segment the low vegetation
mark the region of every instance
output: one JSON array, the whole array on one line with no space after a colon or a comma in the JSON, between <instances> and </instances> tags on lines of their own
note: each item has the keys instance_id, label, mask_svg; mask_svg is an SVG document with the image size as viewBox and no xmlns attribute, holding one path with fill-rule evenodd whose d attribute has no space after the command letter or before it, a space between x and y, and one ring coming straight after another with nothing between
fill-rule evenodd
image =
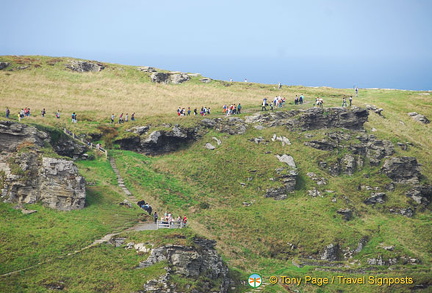
<instances>
[{"instance_id":1,"label":"low vegetation","mask_svg":"<svg viewBox=\"0 0 432 293\"><path fill-rule=\"evenodd\" d=\"M340 106L343 97L354 95L353 89L315 88L296 86L284 86L279 90L273 85L217 81L202 84L197 77L181 85L151 83L149 74L138 71L136 67L104 63L106 69L97 73L77 73L65 68L70 58L2 56L0 61L11 62L10 66L0 72L0 105L11 109L13 121L21 108L30 107L33 114L21 122L42 126L59 136L62 128L67 128L107 147L128 187L137 199L145 199L161 214L167 211L189 218L189 228L175 231L124 232L120 235L130 241L140 241L163 245L169 243L190 244L187 239L197 234L217 241L217 249L238 279L245 280L252 273L260 273L266 282L272 276L331 278L342 275L353 278L373 276L414 278L414 285L392 285L391 292L408 292L414 288L427 290L431 287L432 235L432 218L429 207L418 209L412 218L390 213L388 208L409 205L409 199L405 196L408 186L398 185L385 204L372 206L363 203L367 195L359 186L384 186L391 181L379 171L382 166L372 166L366 162L364 168L352 175L331 176L317 164L319 160L335 160L343 155L338 149L332 152L318 150L304 145L307 133L317 139L326 137L329 129L306 132L292 132L283 127L267 128L261 131L251 127L244 135L231 135L213 131L205 133L194 143L175 152L153 157L120 149L114 139L132 134L125 131L133 126L150 125L155 128L178 124L187 127L197 126L202 117L177 117L177 107L212 107L211 118L220 117L222 104L242 103L244 111L241 118L261 110L260 104L264 96L271 100L276 94L287 98L285 107L274 111L311 108L316 96L324 99L325 107ZM148 256L108 244L96 246L77 254L68 255L109 233L122 231L138 222L152 220L135 206L128 208L117 205L126 198L117 184L117 180L107 158L93 154L95 159L75 162L88 183L86 208L78 211L58 212L39 205L31 205L38 213L25 215L13 208L14 204L0 203L0 260L0 292L42 292L58 287L67 292L137 292L144 283L163 274L163 262L145 269L135 270L136 265ZM432 106L430 92L372 89L360 89L359 97L354 97L354 106L373 105L384 110L381 115L371 112L365 130L379 138L410 145L406 151L396 147L396 156L415 156L422 165L423 183L432 181L431 126L414 121L407 113L418 112L432 119ZM275 169L283 167L274 155L286 153L294 157L299 174L296 190L285 200L277 201L263 196L267 188L278 187ZM280 283L276 285L266 284L265 292L341 292L388 292L388 287L374 284L352 285L338 283L320 286L311 283L298 286ZM335 262L333 266L319 261L323 248L335 242L344 250L355 249L362 239L366 239L364 248L347 261ZM417 260L416 264L387 266L368 265L366 259L403 257ZM307 176L308 171L328 180L320 196L312 197L306 192L317 185ZM113 112L117 117L121 112L136 113L137 121L111 125L108 120ZM353 220L345 221L336 211L347 206L355 210ZM275 133L288 138L292 144L288 146L270 140ZM213 152L203 147L206 142L214 142L214 136L223 142ZM353 138L345 144L354 144L357 132L337 129ZM294 96L305 95L306 104L294 105ZM72 124L69 117L72 112L78 113L78 124ZM269 143L257 144L252 141L256 137L263 137ZM63 118L57 119L53 113L59 109ZM43 108L47 109L47 117L39 117ZM246 292L249 288L240 286L235 291ZM7 276L2 274L24 270ZM393 245L391 250L382 249Z\"/></svg>"}]
</instances>

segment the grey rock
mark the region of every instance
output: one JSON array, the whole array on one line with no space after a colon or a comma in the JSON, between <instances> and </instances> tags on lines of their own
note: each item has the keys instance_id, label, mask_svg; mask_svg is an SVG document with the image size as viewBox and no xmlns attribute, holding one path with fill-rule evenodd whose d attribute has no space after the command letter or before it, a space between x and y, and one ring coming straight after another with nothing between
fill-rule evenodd
<instances>
[{"instance_id":1,"label":"grey rock","mask_svg":"<svg viewBox=\"0 0 432 293\"><path fill-rule=\"evenodd\" d=\"M138 71L151 73L156 72L157 72L155 68L147 66L143 66L145 67L140 67L139 66Z\"/></svg>"},{"instance_id":2,"label":"grey rock","mask_svg":"<svg viewBox=\"0 0 432 293\"><path fill-rule=\"evenodd\" d=\"M272 138L272 141L278 141L282 142L282 146L289 145L291 145L291 143L289 139L284 136L277 136L275 133Z\"/></svg>"},{"instance_id":3,"label":"grey rock","mask_svg":"<svg viewBox=\"0 0 432 293\"><path fill-rule=\"evenodd\" d=\"M348 208L342 208L344 209L339 209L338 208L337 213L342 215L345 221L349 221L352 217L352 210Z\"/></svg>"},{"instance_id":4,"label":"grey rock","mask_svg":"<svg viewBox=\"0 0 432 293\"><path fill-rule=\"evenodd\" d=\"M181 73L179 74L174 74L170 76L171 83L174 84L180 84L190 80L190 79L189 75Z\"/></svg>"},{"instance_id":5,"label":"grey rock","mask_svg":"<svg viewBox=\"0 0 432 293\"><path fill-rule=\"evenodd\" d=\"M296 168L296 165L294 160L292 156L285 154L281 155L276 155L276 156L280 162L285 163L292 168Z\"/></svg>"},{"instance_id":6,"label":"grey rock","mask_svg":"<svg viewBox=\"0 0 432 293\"><path fill-rule=\"evenodd\" d=\"M363 125L367 120L368 116L368 112L366 109L356 108L352 109L340 108L328 108L324 109L320 108L311 108L306 110L281 111L268 113L259 113L246 117L246 123L260 123L269 126L285 126L291 130L309 130L327 128L343 128L355 130L363 130Z\"/></svg>"},{"instance_id":7,"label":"grey rock","mask_svg":"<svg viewBox=\"0 0 432 293\"><path fill-rule=\"evenodd\" d=\"M11 64L7 62L0 62L0 70L2 70L6 68Z\"/></svg>"},{"instance_id":8,"label":"grey rock","mask_svg":"<svg viewBox=\"0 0 432 293\"><path fill-rule=\"evenodd\" d=\"M215 148L212 144L208 143L206 143L205 146L205 148L210 150L214 150Z\"/></svg>"},{"instance_id":9,"label":"grey rock","mask_svg":"<svg viewBox=\"0 0 432 293\"><path fill-rule=\"evenodd\" d=\"M418 163L416 158L412 157L393 157L387 159L384 163L382 169L381 167L381 172L385 174L390 178L391 178L394 183L411 184L418 184L421 176L420 170L420 166Z\"/></svg>"},{"instance_id":10,"label":"grey rock","mask_svg":"<svg viewBox=\"0 0 432 293\"><path fill-rule=\"evenodd\" d=\"M416 112L412 112L407 114L412 117L415 121L425 124L431 123L430 122L430 120L424 115L420 114Z\"/></svg>"},{"instance_id":11,"label":"grey rock","mask_svg":"<svg viewBox=\"0 0 432 293\"><path fill-rule=\"evenodd\" d=\"M217 145L221 145L222 144L221 140L215 137L212 137L212 139L214 139L216 141Z\"/></svg>"},{"instance_id":12,"label":"grey rock","mask_svg":"<svg viewBox=\"0 0 432 293\"><path fill-rule=\"evenodd\" d=\"M283 200L287 198L287 189L284 187L281 187L277 188L271 188L267 189L265 194L264 197L268 198L272 198L276 200Z\"/></svg>"},{"instance_id":13,"label":"grey rock","mask_svg":"<svg viewBox=\"0 0 432 293\"><path fill-rule=\"evenodd\" d=\"M372 193L370 197L364 201L364 203L369 205L374 204L380 203L381 204L385 202L384 200L386 196L386 194L381 192L377 193Z\"/></svg>"},{"instance_id":14,"label":"grey rock","mask_svg":"<svg viewBox=\"0 0 432 293\"><path fill-rule=\"evenodd\" d=\"M207 280L207 284L201 285L198 292L206 292L217 284L220 284L217 292L223 293L227 292L231 281L228 272L228 268L214 248L215 242L210 240L196 238L194 241L194 246L190 247L175 245L168 245L152 249L150 255L147 260L140 263L139 268L150 266L161 261L167 261L169 266L167 270L167 274L160 279L153 280L148 282L144 285L145 292L173 292L174 286L170 280L170 275L174 274L182 278L186 283L190 278L192 283L196 278L201 277Z\"/></svg>"},{"instance_id":15,"label":"grey rock","mask_svg":"<svg viewBox=\"0 0 432 293\"><path fill-rule=\"evenodd\" d=\"M330 151L336 148L337 146L334 142L324 139L320 141L314 140L306 142L304 142L304 145L315 148L316 149Z\"/></svg>"},{"instance_id":16,"label":"grey rock","mask_svg":"<svg viewBox=\"0 0 432 293\"><path fill-rule=\"evenodd\" d=\"M407 196L411 198L418 204L422 204L426 206L431 202L432 198L432 185L420 185L414 187L407 192L406 195Z\"/></svg>"},{"instance_id":17,"label":"grey rock","mask_svg":"<svg viewBox=\"0 0 432 293\"><path fill-rule=\"evenodd\" d=\"M356 249L355 248L354 253L360 253L363 249L367 243L368 242L368 238L367 237L363 237L359 242Z\"/></svg>"},{"instance_id":18,"label":"grey rock","mask_svg":"<svg viewBox=\"0 0 432 293\"><path fill-rule=\"evenodd\" d=\"M90 62L84 61L72 61L70 64L66 65L66 67L74 71L79 72L98 72L102 71L105 67L103 64L99 63Z\"/></svg>"},{"instance_id":19,"label":"grey rock","mask_svg":"<svg viewBox=\"0 0 432 293\"><path fill-rule=\"evenodd\" d=\"M151 76L151 81L155 83L169 83L170 74L168 73L157 72L153 72Z\"/></svg>"},{"instance_id":20,"label":"grey rock","mask_svg":"<svg viewBox=\"0 0 432 293\"><path fill-rule=\"evenodd\" d=\"M337 261L340 260L340 248L338 244L331 244L325 247L323 252L321 255L321 260L333 261Z\"/></svg>"}]
</instances>

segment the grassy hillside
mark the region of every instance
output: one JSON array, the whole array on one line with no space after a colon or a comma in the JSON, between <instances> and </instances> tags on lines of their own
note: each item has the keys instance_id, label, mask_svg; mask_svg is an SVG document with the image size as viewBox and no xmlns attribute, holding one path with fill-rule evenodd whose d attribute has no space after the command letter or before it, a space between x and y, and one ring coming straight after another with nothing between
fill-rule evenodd
<instances>
[{"instance_id":1,"label":"grassy hillside","mask_svg":"<svg viewBox=\"0 0 432 293\"><path fill-rule=\"evenodd\" d=\"M419 208L412 218L390 213L389 208L410 206L412 202L405 196L408 186L397 186L384 204L373 206L362 203L370 193L358 189L361 184L379 188L391 182L380 171L380 166L370 166L367 162L362 170L351 175L332 176L318 166L318 160L339 158L344 154L318 150L304 145L310 135L315 139L324 138L329 131L340 131L353 137L347 144L355 143L358 133L346 130L319 130L293 133L282 126L260 130L250 128L244 135L230 135L214 131L207 132L195 143L176 152L161 156L151 157L120 149L115 144L110 152L127 186L137 198L145 198L160 213L169 211L176 215L188 215L191 227L182 231L125 233L123 237L156 243L166 240L179 241L172 233L181 233L187 238L197 234L216 240L218 250L233 271L244 281L251 273L260 273L266 282L272 276L331 278L342 275L352 277L378 276L392 278L411 277L415 284L394 286L332 284L321 287L315 284L289 285L266 285L265 292L341 292L385 292L389 291L408 292L416 285L423 285L426 293L431 283L432 229L430 207ZM0 107L9 107L14 115L22 108L31 107L34 116L23 119L24 123L65 127L88 137L103 133L101 125L115 131L118 138L130 135L125 130L133 126L151 125L156 128L164 124L197 125L203 117L178 117L175 112L178 106L194 108L204 106L213 108L210 118L221 117L222 104L241 103L245 111L241 118L259 111L262 99L279 95L287 98L287 104L280 111L311 108L316 96L324 98L325 107L340 106L342 98L355 94L352 89L314 88L298 86L284 86L280 91L273 85L216 81L201 84L199 76L181 85L151 83L149 74L138 71L136 67L104 63L106 69L97 73L77 73L65 68L71 58L1 56L0 61L11 62L9 67L0 71ZM63 284L65 292L126 292L139 290L144 282L162 274L163 264L141 272L131 269L147 256L106 245L102 245L75 255L68 254L109 233L123 230L139 220L146 220L137 208L127 209L116 205L125 198L116 184L115 176L107 160L97 156L94 161L77 161L82 176L95 184L88 187L87 206L84 210L65 213L53 211L37 205L38 214L23 216L10 204L1 203L0 274L31 267L37 267L1 279L0 292L43 292L52 284ZM383 116L371 112L365 127L367 133L395 143L396 156L414 156L421 163L424 184L432 181L432 166L431 162L432 134L431 124L422 124L413 120L407 113L418 112L432 119L432 99L429 92L371 89L360 89L359 96L354 98L354 106L374 105L384 109ZM278 186L275 169L284 165L275 158L275 154L292 154L298 167L299 179L295 190L286 200L278 201L262 197L266 189ZM335 242L345 251L354 249L362 239L367 239L365 247L348 261L335 262L333 266L316 260L325 246ZM385 266L367 265L367 259L403 257L418 260L417 264ZM113 126L107 123L112 112L117 116L122 112L136 112L137 121ZM318 186L307 176L309 171L327 179L328 184L319 188L323 196L313 197L306 192ZM353 220L345 221L335 212L342 208L351 208L354 212ZM270 139L275 134L289 138L293 145L285 146ZM203 148L205 143L214 142L214 136L223 142L213 152ZM302 105L293 105L294 96L304 94L307 102ZM251 139L262 136L269 144L255 144ZM69 119L72 112L77 112L79 122L73 125ZM397 142L410 144L408 150L398 149ZM57 120L53 114L59 108L64 115ZM46 108L48 115L40 118L41 108ZM247 291L248 287L239 287L238 291ZM394 250L382 249L394 245Z\"/></svg>"}]
</instances>

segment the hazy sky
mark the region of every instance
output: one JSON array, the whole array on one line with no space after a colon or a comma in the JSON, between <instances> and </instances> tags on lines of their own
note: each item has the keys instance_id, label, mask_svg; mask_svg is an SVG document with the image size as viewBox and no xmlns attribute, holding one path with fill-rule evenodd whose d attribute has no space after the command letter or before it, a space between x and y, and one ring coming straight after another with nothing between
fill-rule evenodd
<instances>
[{"instance_id":1,"label":"hazy sky","mask_svg":"<svg viewBox=\"0 0 432 293\"><path fill-rule=\"evenodd\" d=\"M72 1L50 0L0 0L2 15L0 19L0 55L41 55L74 57L123 64L152 66L166 69L201 73L206 76L218 79L243 81L246 77L250 82L273 83L313 86L330 86L347 88L352 86L412 89L432 89L432 0L279 0L255 1L217 0L213 1L183 0L148 1L144 0L76 0Z\"/></svg>"}]
</instances>

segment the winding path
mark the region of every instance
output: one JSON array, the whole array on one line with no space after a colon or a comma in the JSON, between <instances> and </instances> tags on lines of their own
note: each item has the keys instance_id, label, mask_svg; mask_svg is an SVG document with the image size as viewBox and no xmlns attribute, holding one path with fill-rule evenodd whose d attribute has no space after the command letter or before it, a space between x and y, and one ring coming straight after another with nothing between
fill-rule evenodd
<instances>
[{"instance_id":1,"label":"winding path","mask_svg":"<svg viewBox=\"0 0 432 293\"><path fill-rule=\"evenodd\" d=\"M62 258L80 253L90 248L98 245L104 243L108 242L114 237L124 232L137 231L153 230L157 230L157 224L146 222L148 223L138 223L132 227L126 229L119 232L113 233L108 234L99 239L95 240L93 243L73 252L63 255L58 256L46 261L43 261L29 267L7 273L0 275L0 277L6 277L18 273L30 270L44 264L49 263ZM119 172L116 166L114 158L110 158L110 163L117 177L118 186L122 189L124 193L127 197L127 200L136 203L137 199L133 195L127 188L124 183L124 181Z\"/></svg>"}]
</instances>

